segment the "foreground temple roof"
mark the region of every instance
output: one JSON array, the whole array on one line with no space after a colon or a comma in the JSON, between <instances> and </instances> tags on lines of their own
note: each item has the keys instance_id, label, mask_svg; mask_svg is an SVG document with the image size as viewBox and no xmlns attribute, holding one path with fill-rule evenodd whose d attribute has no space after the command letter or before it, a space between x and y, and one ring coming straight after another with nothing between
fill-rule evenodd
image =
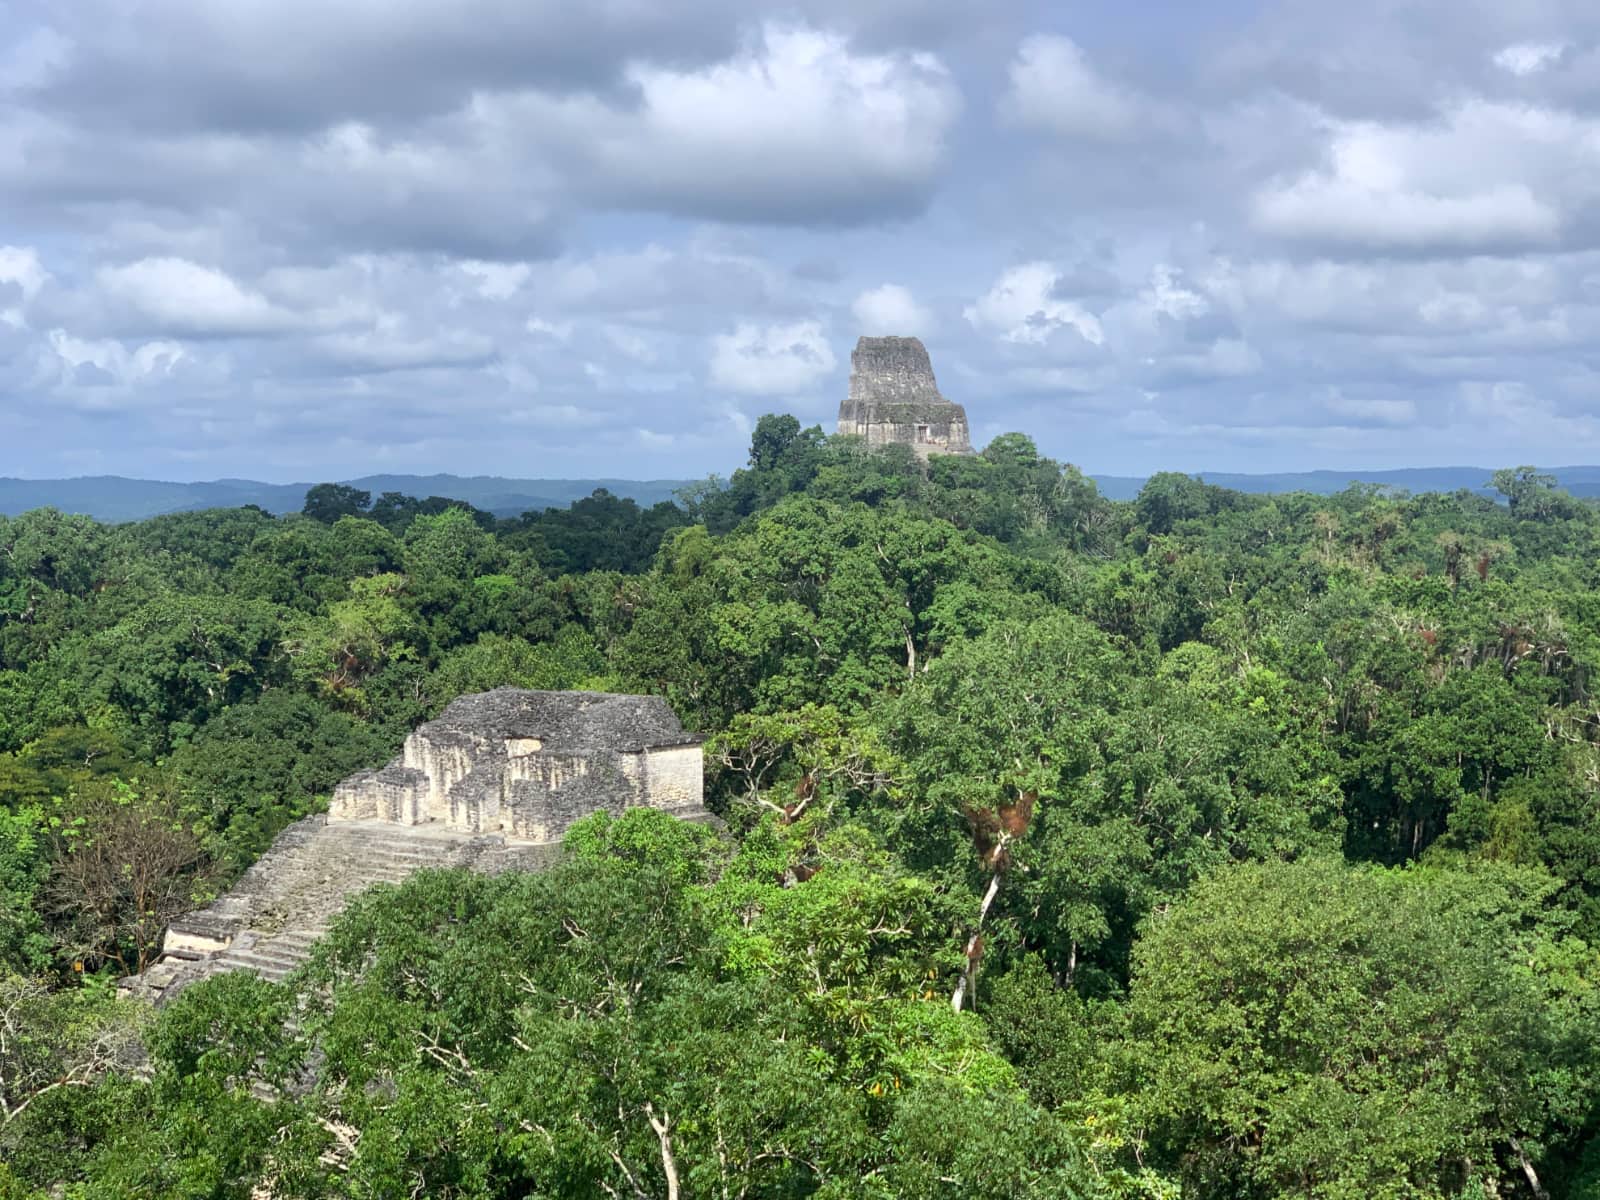
<instances>
[{"instance_id":1,"label":"foreground temple roof","mask_svg":"<svg viewBox=\"0 0 1600 1200\"><path fill-rule=\"evenodd\" d=\"M423 727L433 734L455 730L480 736L540 739L546 750L568 753L616 752L631 753L654 747L697 744L701 738L686 731L667 703L659 697L584 691L534 691L506 687L457 698L444 709L439 718Z\"/></svg>"}]
</instances>

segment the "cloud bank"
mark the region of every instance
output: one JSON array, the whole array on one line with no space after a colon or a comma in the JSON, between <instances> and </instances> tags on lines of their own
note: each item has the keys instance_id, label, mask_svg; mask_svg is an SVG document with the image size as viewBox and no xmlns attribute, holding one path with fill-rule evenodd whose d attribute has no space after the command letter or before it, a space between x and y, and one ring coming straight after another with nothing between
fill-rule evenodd
<instances>
[{"instance_id":1,"label":"cloud bank","mask_svg":"<svg viewBox=\"0 0 1600 1200\"><path fill-rule=\"evenodd\" d=\"M1024 428L1050 452L1104 472L1600 461L1593 347L1600 324L1600 11L1571 0L1511 8L1485 1L1192 7L1152 23L1125 6L816 0L771 4L388 2L12 0L0 46L0 473L323 479L373 470L691 476L738 465L754 418L774 407L830 423L858 333L912 333L927 339L945 392L967 405L978 438Z\"/></svg>"}]
</instances>

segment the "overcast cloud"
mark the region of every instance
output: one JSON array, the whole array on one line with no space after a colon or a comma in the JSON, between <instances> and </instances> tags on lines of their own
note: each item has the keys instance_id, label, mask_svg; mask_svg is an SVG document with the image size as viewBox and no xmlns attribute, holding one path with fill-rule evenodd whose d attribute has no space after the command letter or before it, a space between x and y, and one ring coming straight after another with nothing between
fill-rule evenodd
<instances>
[{"instance_id":1,"label":"overcast cloud","mask_svg":"<svg viewBox=\"0 0 1600 1200\"><path fill-rule=\"evenodd\" d=\"M1600 8L1583 0L1322 0L976 5L946 0L679 0L450 0L0 0L0 474L316 480L380 471L688 477L741 466L755 418L779 410L831 428L857 334L916 333L928 343L944 392L967 405L979 441L1020 428L1053 454L1103 473L1600 462Z\"/></svg>"}]
</instances>

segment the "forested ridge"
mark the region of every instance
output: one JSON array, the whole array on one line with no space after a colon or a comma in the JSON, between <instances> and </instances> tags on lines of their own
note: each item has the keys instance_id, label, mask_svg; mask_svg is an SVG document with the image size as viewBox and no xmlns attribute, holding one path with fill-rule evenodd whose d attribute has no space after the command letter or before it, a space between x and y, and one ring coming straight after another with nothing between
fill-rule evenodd
<instances>
[{"instance_id":1,"label":"forested ridge","mask_svg":"<svg viewBox=\"0 0 1600 1200\"><path fill-rule=\"evenodd\" d=\"M111 526L45 509L0 521L0 1197L1218 1197L1600 1197L1600 708L1588 685L1600 655L1600 511L1527 468L1495 472L1492 493L1250 496L1164 473L1123 503L1011 433L976 456L918 460L769 415L756 426L747 467L648 509L608 494L509 520L451 501L319 486L296 516L226 508ZM409 730L458 695L500 685L655 692L707 737L707 792L725 835L643 811L582 821L550 872L492 877L440 871L367 893L344 914L304 971L280 986L238 973L193 986L158 1013L115 999L114 980L147 964L168 920L215 895L344 775L386 761Z\"/></svg>"}]
</instances>

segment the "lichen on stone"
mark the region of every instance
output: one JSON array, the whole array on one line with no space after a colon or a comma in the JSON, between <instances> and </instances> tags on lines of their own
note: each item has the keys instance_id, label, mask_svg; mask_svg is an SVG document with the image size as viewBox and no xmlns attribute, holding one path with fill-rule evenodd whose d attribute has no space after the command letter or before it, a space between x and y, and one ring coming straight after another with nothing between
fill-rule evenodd
<instances>
[{"instance_id":1,"label":"lichen on stone","mask_svg":"<svg viewBox=\"0 0 1600 1200\"><path fill-rule=\"evenodd\" d=\"M965 408L944 398L939 391L927 350L919 339L912 337L860 337L853 353L849 393L839 408L838 433L863 437L872 447L905 443L923 458L932 453L972 454Z\"/></svg>"}]
</instances>

